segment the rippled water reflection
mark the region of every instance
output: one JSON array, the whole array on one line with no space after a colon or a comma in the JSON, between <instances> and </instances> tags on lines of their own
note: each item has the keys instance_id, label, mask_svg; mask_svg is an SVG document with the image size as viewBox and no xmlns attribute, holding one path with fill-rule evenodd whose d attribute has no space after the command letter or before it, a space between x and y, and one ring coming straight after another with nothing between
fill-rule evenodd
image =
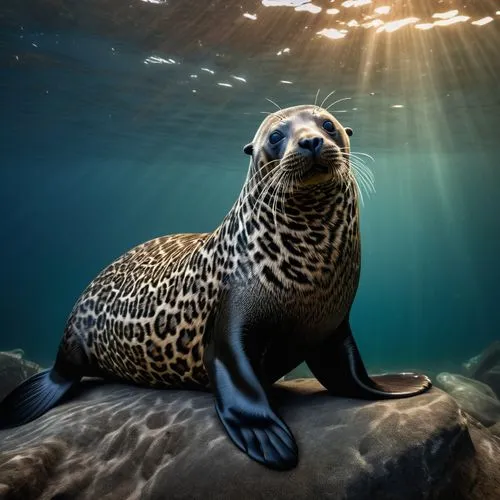
<instances>
[{"instance_id":1,"label":"rippled water reflection","mask_svg":"<svg viewBox=\"0 0 500 500\"><path fill-rule=\"evenodd\" d=\"M210 230L217 225L237 195L246 173L247 159L241 152L266 112L273 110L266 97L283 106L312 102L320 88L319 100L335 89L328 102L344 98L332 109L343 124L353 127L352 149L373 155L377 193L366 201L362 214L363 272L353 322L365 357L371 366L440 366L443 370L475 354L499 335L498 282L500 275L497 259L500 249L498 146L500 65L500 13L497 2L371 2L247 1L243 2L139 1L123 3L113 0L81 2L6 0L0 8L0 231L3 243L0 262L1 349L24 348L28 356L49 364L73 302L90 279L115 257L137 243L165 233Z\"/></svg>"}]
</instances>

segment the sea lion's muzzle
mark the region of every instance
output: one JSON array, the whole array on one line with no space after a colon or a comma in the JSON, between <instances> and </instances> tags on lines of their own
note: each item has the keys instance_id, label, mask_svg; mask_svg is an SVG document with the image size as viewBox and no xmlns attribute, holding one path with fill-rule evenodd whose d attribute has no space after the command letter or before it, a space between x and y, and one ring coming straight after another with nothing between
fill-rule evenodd
<instances>
[{"instance_id":1,"label":"sea lion's muzzle","mask_svg":"<svg viewBox=\"0 0 500 500\"><path fill-rule=\"evenodd\" d=\"M320 157L323 145L323 138L318 136L307 136L298 140L298 145L303 155L306 156L310 155L316 157Z\"/></svg>"},{"instance_id":2,"label":"sea lion's muzzle","mask_svg":"<svg viewBox=\"0 0 500 500\"><path fill-rule=\"evenodd\" d=\"M301 138L295 143L296 153L301 160L297 160L296 166L301 172L301 184L306 185L321 183L331 181L336 174L337 170L341 167L339 160L341 156L340 150L334 143L324 139L321 135L308 133L310 134L303 134Z\"/></svg>"}]
</instances>

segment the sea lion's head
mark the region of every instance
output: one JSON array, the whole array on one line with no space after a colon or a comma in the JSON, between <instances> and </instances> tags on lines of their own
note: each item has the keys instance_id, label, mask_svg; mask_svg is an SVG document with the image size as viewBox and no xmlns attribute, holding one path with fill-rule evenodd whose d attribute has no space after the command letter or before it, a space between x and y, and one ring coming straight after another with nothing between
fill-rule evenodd
<instances>
[{"instance_id":1,"label":"sea lion's head","mask_svg":"<svg viewBox=\"0 0 500 500\"><path fill-rule=\"evenodd\" d=\"M350 143L348 138L353 134L352 129L343 127L337 119L325 109L314 105L301 105L280 110L266 117L255 134L253 141L244 147L244 152L252 156L249 174L254 178L264 181L264 177L276 183L285 184L294 190L314 186L329 185L349 182L351 176L349 164Z\"/></svg>"}]
</instances>

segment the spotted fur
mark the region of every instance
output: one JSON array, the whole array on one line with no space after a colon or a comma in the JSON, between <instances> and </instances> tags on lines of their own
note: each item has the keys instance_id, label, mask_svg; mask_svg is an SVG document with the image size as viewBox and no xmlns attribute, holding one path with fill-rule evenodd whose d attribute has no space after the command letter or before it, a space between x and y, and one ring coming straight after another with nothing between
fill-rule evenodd
<instances>
[{"instance_id":1,"label":"spotted fur","mask_svg":"<svg viewBox=\"0 0 500 500\"><path fill-rule=\"evenodd\" d=\"M357 197L348 163L349 140L343 126L326 111L313 106L298 106L270 115L263 121L249 149L253 152L246 182L238 199L219 227L211 233L170 235L155 239L135 247L103 270L85 290L70 315L60 349L68 358L77 350L84 353L84 363L88 372L154 386L177 387L193 386L208 387L208 377L203 363L204 341L211 313L216 312L224 288L253 277L285 309L292 312L303 322L316 322L333 315L343 318L352 303L359 279L360 251ZM298 152L296 138L317 134L324 140L321 162L330 167L327 173L310 174L310 161ZM277 127L288 134L286 143L277 148L269 143L269 134ZM320 129L325 116L335 124L335 135Z\"/></svg>"}]
</instances>

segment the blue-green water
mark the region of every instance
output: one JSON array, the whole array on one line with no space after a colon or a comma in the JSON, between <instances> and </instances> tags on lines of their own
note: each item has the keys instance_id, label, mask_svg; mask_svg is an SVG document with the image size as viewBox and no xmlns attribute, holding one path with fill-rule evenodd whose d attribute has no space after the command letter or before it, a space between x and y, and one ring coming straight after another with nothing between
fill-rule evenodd
<instances>
[{"instance_id":1,"label":"blue-green water","mask_svg":"<svg viewBox=\"0 0 500 500\"><path fill-rule=\"evenodd\" d=\"M167 233L209 231L217 226L239 193L249 163L241 148L250 141L265 112L273 109L266 96L285 106L313 102L319 88L321 99L336 88L335 98L351 97L332 108L339 121L354 128L352 150L372 154L377 193L366 199L362 212L363 268L351 324L369 368L416 368L436 371L452 369L500 338L499 282L500 226L500 65L497 48L500 42L499 3L470 4L469 21L422 31L410 25L391 33L374 33L368 28L349 28L346 37L335 41L314 34L328 25L325 1L320 14L296 12L290 7L263 7L260 2L247 2L240 8L224 2L207 2L188 12L186 5L197 2L146 5L139 1L129 4L138 11L135 24L112 2L89 4L85 12L67 3L43 11L43 2L7 2L0 10L0 350L22 348L28 357L46 365L52 362L69 312L84 287L107 264L134 245ZM422 21L453 8L453 1L429 6ZM345 19L362 19L373 6L344 15ZM205 17L215 21L207 28L195 30ZM470 24L489 15L494 19L484 25ZM152 55L168 62L145 64ZM257 11L257 21L242 16ZM156 25L153 8L162 13Z\"/></svg>"}]
</instances>

